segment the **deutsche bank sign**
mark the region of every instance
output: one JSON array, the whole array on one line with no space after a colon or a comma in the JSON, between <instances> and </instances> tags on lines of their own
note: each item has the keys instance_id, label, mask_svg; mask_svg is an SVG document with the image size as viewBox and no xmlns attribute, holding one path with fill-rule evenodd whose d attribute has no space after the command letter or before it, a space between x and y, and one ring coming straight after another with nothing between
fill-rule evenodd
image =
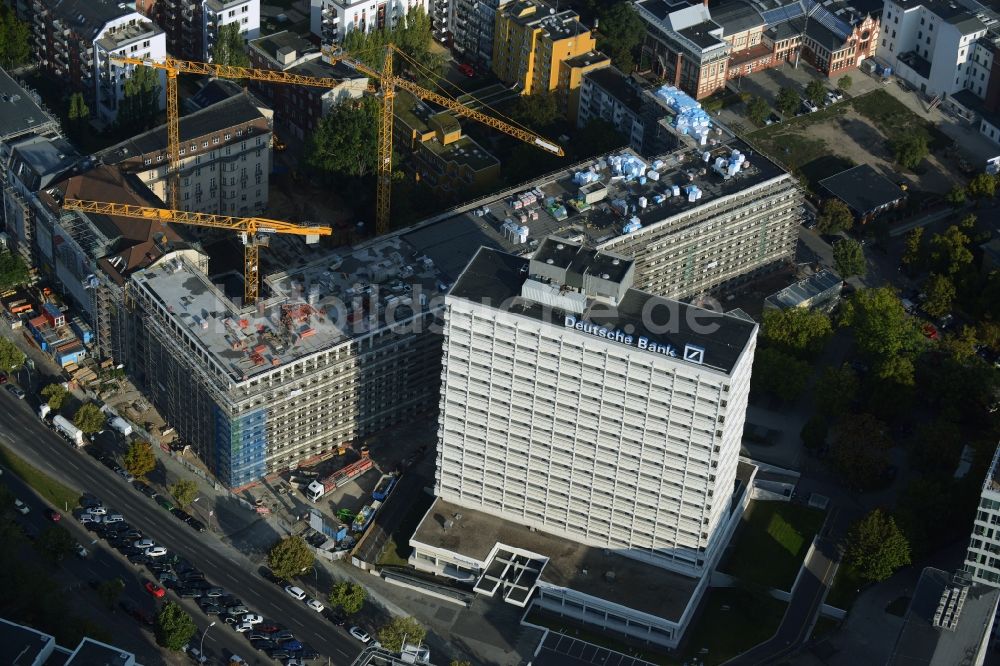
<instances>
[{"instance_id":1,"label":"deutsche bank sign","mask_svg":"<svg viewBox=\"0 0 1000 666\"><path fill-rule=\"evenodd\" d=\"M600 326L573 316L566 315L564 323L565 326L591 335L659 354L674 358L678 358L678 349L672 345L655 342L644 336L635 336L625 333L619 329L613 329ZM685 344L681 358L686 361L698 364L704 364L704 348L695 345Z\"/></svg>"}]
</instances>

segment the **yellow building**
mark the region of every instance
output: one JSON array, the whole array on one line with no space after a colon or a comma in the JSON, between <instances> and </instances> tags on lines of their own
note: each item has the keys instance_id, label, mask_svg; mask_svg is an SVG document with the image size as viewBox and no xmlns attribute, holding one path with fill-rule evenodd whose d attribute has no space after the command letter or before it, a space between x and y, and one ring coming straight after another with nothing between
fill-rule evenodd
<instances>
[{"instance_id":1,"label":"yellow building","mask_svg":"<svg viewBox=\"0 0 1000 666\"><path fill-rule=\"evenodd\" d=\"M577 14L571 10L556 11L537 0L515 0L498 12L496 18L492 67L499 79L505 83L518 86L523 95L556 91L564 108L570 108L571 94L580 87L584 73L610 65L610 59L595 50L596 41L590 30L580 22Z\"/></svg>"}]
</instances>

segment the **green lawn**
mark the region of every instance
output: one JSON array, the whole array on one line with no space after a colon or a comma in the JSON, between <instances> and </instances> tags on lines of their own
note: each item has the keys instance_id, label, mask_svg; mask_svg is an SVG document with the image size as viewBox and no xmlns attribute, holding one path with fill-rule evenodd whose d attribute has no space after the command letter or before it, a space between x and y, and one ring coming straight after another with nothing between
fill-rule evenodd
<instances>
[{"instance_id":1,"label":"green lawn","mask_svg":"<svg viewBox=\"0 0 1000 666\"><path fill-rule=\"evenodd\" d=\"M747 140L761 151L793 171L797 171L807 164L823 156L828 154L826 142L820 139L809 138L803 135L803 126L796 119L761 129L747 135Z\"/></svg>"},{"instance_id":2,"label":"green lawn","mask_svg":"<svg viewBox=\"0 0 1000 666\"><path fill-rule=\"evenodd\" d=\"M0 464L12 473L22 479L44 498L61 510L71 510L77 506L80 497L79 493L56 481L11 452L7 447L0 446ZM71 452L66 455L75 455Z\"/></svg>"},{"instance_id":3,"label":"green lawn","mask_svg":"<svg viewBox=\"0 0 1000 666\"><path fill-rule=\"evenodd\" d=\"M822 525L824 517L821 511L800 505L783 502L756 501L751 503L734 539L734 546L721 570L751 584L790 591L801 564L814 536Z\"/></svg>"},{"instance_id":4,"label":"green lawn","mask_svg":"<svg viewBox=\"0 0 1000 666\"><path fill-rule=\"evenodd\" d=\"M845 610L849 609L865 584L856 570L845 562L841 562L828 595L825 603L831 606Z\"/></svg>"},{"instance_id":5,"label":"green lawn","mask_svg":"<svg viewBox=\"0 0 1000 666\"><path fill-rule=\"evenodd\" d=\"M914 131L918 128L923 128L930 138L931 151L941 150L953 142L932 124L915 113L886 91L879 89L853 99L850 103L857 112L867 118L890 140Z\"/></svg>"},{"instance_id":6,"label":"green lawn","mask_svg":"<svg viewBox=\"0 0 1000 666\"><path fill-rule=\"evenodd\" d=\"M703 656L706 666L720 664L773 636L779 625L786 609L786 604L766 595L737 588L712 588L706 595L700 615L689 629L685 638L683 653L685 657ZM707 649L707 654L701 654L702 649Z\"/></svg>"}]
</instances>

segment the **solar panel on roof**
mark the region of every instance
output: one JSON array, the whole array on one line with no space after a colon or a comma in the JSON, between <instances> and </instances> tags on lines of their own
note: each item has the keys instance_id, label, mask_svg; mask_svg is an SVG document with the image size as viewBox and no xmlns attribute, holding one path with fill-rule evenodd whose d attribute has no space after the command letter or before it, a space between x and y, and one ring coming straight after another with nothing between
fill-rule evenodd
<instances>
[{"instance_id":1,"label":"solar panel on roof","mask_svg":"<svg viewBox=\"0 0 1000 666\"><path fill-rule=\"evenodd\" d=\"M820 24L829 29L840 37L846 39L851 33L850 27L846 22L827 11L826 9L821 8L815 13L814 17Z\"/></svg>"}]
</instances>

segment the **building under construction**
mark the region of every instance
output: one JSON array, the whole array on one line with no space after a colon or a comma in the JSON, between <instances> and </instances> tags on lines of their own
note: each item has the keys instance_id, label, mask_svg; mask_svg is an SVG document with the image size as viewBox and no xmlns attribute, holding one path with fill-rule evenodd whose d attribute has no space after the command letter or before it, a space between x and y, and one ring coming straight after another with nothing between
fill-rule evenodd
<instances>
[{"instance_id":1,"label":"building under construction","mask_svg":"<svg viewBox=\"0 0 1000 666\"><path fill-rule=\"evenodd\" d=\"M652 293L677 298L697 297L793 259L802 196L791 177L763 157L733 158L750 148L731 138L706 147L688 146L646 163L631 151L595 159L469 205L459 211L355 246L296 258L288 253L277 262L288 269L262 277L261 297L255 306L240 306L226 295L227 276L209 276L185 255L167 253L162 259L131 274L126 302L126 365L135 382L226 486L241 487L274 472L329 454L340 446L415 417L435 419L440 397L442 342L437 322L443 311L443 295L478 248L484 245L519 254L531 254L539 241L553 234L635 257L637 285Z\"/></svg>"}]
</instances>

